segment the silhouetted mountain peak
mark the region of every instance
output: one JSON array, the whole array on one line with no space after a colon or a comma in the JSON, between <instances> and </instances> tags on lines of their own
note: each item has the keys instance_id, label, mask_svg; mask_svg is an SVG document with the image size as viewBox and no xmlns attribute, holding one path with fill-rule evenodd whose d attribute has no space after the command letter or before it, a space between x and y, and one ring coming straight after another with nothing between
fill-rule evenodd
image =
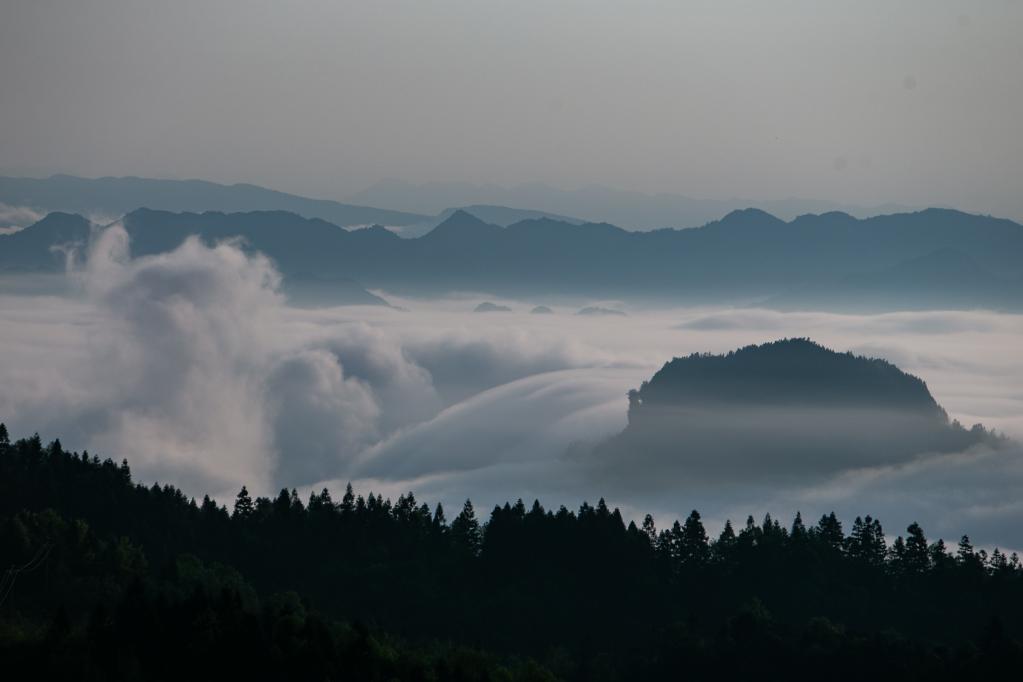
<instances>
[{"instance_id":1,"label":"silhouetted mountain peak","mask_svg":"<svg viewBox=\"0 0 1023 682\"><path fill-rule=\"evenodd\" d=\"M0 270L59 270L66 266L64 245L82 245L90 238L92 224L85 218L77 214L60 212L51 212L39 221L11 234L0 234Z\"/></svg>"},{"instance_id":2,"label":"silhouetted mountain peak","mask_svg":"<svg viewBox=\"0 0 1023 682\"><path fill-rule=\"evenodd\" d=\"M505 226L511 225L525 220L545 218L567 223L580 224L587 222L577 218L538 210L518 208L500 205L482 204L473 204L459 207L450 207L441 212L439 217L442 222L458 211L464 211L479 219L492 225Z\"/></svg>"},{"instance_id":3,"label":"silhouetted mountain peak","mask_svg":"<svg viewBox=\"0 0 1023 682\"><path fill-rule=\"evenodd\" d=\"M19 239L38 241L45 241L49 244L56 245L62 242L84 239L88 237L91 229L91 223L85 218L78 214L62 212L51 212L37 222L27 227L18 234L24 235Z\"/></svg>"},{"instance_id":4,"label":"silhouetted mountain peak","mask_svg":"<svg viewBox=\"0 0 1023 682\"><path fill-rule=\"evenodd\" d=\"M76 227L89 226L89 220L78 214L58 211L49 213L31 227L42 230L50 230L67 227Z\"/></svg>"},{"instance_id":5,"label":"silhouetted mountain peak","mask_svg":"<svg viewBox=\"0 0 1023 682\"><path fill-rule=\"evenodd\" d=\"M376 224L368 227L354 230L345 230L352 234L365 239L390 242L396 239L401 239L394 232L379 224Z\"/></svg>"},{"instance_id":6,"label":"silhouetted mountain peak","mask_svg":"<svg viewBox=\"0 0 1023 682\"><path fill-rule=\"evenodd\" d=\"M858 220L850 214L840 211L831 211L820 214L804 214L799 216L792 221L792 225L800 225L807 224L815 228L830 227L855 224Z\"/></svg>"},{"instance_id":7,"label":"silhouetted mountain peak","mask_svg":"<svg viewBox=\"0 0 1023 682\"><path fill-rule=\"evenodd\" d=\"M759 229L785 225L784 221L763 210L754 208L732 210L720 220L711 223L706 227L715 226L720 229L746 229L755 228Z\"/></svg>"}]
</instances>

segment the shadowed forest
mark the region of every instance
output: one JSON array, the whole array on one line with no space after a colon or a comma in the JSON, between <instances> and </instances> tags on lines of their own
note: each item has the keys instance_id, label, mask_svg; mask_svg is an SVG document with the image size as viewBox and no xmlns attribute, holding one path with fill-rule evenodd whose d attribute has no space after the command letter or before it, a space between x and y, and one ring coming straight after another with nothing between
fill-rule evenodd
<instances>
[{"instance_id":1,"label":"shadowed forest","mask_svg":"<svg viewBox=\"0 0 1023 682\"><path fill-rule=\"evenodd\" d=\"M698 512L659 530L649 515L637 525L603 503L547 511L539 502L506 504L478 517L470 502L450 517L407 494L393 501L347 490L336 499L326 490L303 501L293 489L272 498L251 497L243 487L230 509L206 497L200 503L172 487L135 483L126 464L65 451L58 440L44 446L38 436L12 443L0 426L0 559L5 570L0 595L0 650L6 669L35 677L89 679L169 679L192 675L200 664L209 678L394 679L428 680L805 679L964 679L1023 663L1023 569L1017 555L973 549L967 536L947 545L913 524L888 545L879 519L859 516L846 526L833 513L815 521L748 518L709 539Z\"/></svg>"}]
</instances>

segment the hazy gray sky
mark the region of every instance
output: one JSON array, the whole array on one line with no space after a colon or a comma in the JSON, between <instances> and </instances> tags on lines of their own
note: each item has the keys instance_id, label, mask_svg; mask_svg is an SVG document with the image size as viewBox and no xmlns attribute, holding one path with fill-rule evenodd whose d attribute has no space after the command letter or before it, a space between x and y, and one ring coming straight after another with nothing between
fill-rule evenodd
<instances>
[{"instance_id":1,"label":"hazy gray sky","mask_svg":"<svg viewBox=\"0 0 1023 682\"><path fill-rule=\"evenodd\" d=\"M689 2L630 2L280 1L3 0L0 4L0 172L11 174L139 175L253 182L311 195L343 197L382 178L515 183L539 181L572 188L589 183L710 198L799 196L859 203L942 204L1001 215L1023 216L1023 1Z\"/></svg>"}]
</instances>

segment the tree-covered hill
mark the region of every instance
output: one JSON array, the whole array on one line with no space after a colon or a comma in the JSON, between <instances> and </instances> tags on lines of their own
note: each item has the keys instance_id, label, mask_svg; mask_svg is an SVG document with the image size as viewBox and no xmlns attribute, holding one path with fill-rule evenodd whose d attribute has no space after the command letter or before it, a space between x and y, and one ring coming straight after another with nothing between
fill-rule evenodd
<instances>
[{"instance_id":1,"label":"tree-covered hill","mask_svg":"<svg viewBox=\"0 0 1023 682\"><path fill-rule=\"evenodd\" d=\"M664 486L666 481L705 480L727 482L736 467L768 477L799 470L807 476L908 460L923 453L958 452L979 444L999 447L1004 441L978 424L968 429L951 420L931 395L925 383L885 360L835 352L808 339L795 338L748 346L722 355L696 353L668 361L651 379L629 393L628 425L621 433L596 446L592 455L599 470L610 479L638 487Z\"/></svg>"},{"instance_id":2,"label":"tree-covered hill","mask_svg":"<svg viewBox=\"0 0 1023 682\"><path fill-rule=\"evenodd\" d=\"M252 497L243 488L230 510L207 498L198 503L172 487L135 483L126 465L64 451L58 440L45 447L38 437L8 443L5 429L0 431L0 564L6 568L0 606L0 648L6 670L22 675L95 679L168 679L179 676L315 679L627 680L636 679L973 679L1023 664L1023 570L1016 555L975 550L964 536L955 549L928 539L916 523L888 545L880 521L864 515L847 528L831 513L814 524L752 518L709 539L697 511L659 531L649 516L637 525L603 503L547 511L539 502L504 504L480 521L469 502L453 519L405 494L393 502L374 495L317 493L304 500L286 489L274 498Z\"/></svg>"},{"instance_id":3,"label":"tree-covered hill","mask_svg":"<svg viewBox=\"0 0 1023 682\"><path fill-rule=\"evenodd\" d=\"M720 355L696 354L674 359L667 363L632 396L631 413L635 416L659 406L686 406L694 403L734 405L809 405L827 407L845 407L870 406L913 411L944 420L944 413L930 394L925 383L885 360L835 352L806 338L792 338L746 347Z\"/></svg>"}]
</instances>

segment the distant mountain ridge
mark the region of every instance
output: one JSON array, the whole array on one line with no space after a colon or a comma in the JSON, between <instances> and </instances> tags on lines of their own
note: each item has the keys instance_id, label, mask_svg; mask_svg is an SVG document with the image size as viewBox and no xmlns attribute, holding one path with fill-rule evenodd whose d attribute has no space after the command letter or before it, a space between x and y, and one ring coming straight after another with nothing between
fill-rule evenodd
<instances>
[{"instance_id":1,"label":"distant mountain ridge","mask_svg":"<svg viewBox=\"0 0 1023 682\"><path fill-rule=\"evenodd\" d=\"M728 199L699 199L672 193L645 193L593 185L567 190L540 183L529 183L508 187L499 185L452 182L432 182L417 184L387 178L362 191L349 195L348 200L360 203L389 206L409 211L435 213L446 207L485 204L526 207L552 214L576 216L586 221L612 223L630 230L650 230L668 227L686 228L702 225L734 210L753 206L790 220L802 214L844 211L861 218L882 214L912 211L913 207L897 204L858 206L825 200L785 199L760 201L740 198Z\"/></svg>"},{"instance_id":2,"label":"distant mountain ridge","mask_svg":"<svg viewBox=\"0 0 1023 682\"><path fill-rule=\"evenodd\" d=\"M976 307L1011 310L1023 308L1023 226L1007 220L938 209L859 220L842 213L807 215L786 222L757 209L735 211L700 228L630 232L608 224L576 224L544 218L525 220L506 227L492 225L460 209L424 236L406 240L379 226L349 231L323 220L305 218L283 211L239 213L177 213L140 209L123 217L136 255L170 250L192 233L210 241L242 236L248 247L272 257L286 277L349 278L373 288L420 296L471 290L512 297L557 294L619 300L640 299L679 304L727 302L801 308L870 307L882 309ZM0 267L10 270L38 268L41 262L58 263L44 237L54 218L49 217L18 233L0 236Z\"/></svg>"},{"instance_id":3,"label":"distant mountain ridge","mask_svg":"<svg viewBox=\"0 0 1023 682\"><path fill-rule=\"evenodd\" d=\"M262 210L282 210L313 218L319 218L343 226L378 224L401 226L430 220L430 216L416 213L345 204L330 200L309 198L248 184L225 185L202 180L171 180L131 177L84 178L68 175L54 175L47 178L0 177L0 203L16 206L25 206L45 211L60 211L100 216L112 220L139 208L146 208L179 212L246 212Z\"/></svg>"},{"instance_id":4,"label":"distant mountain ridge","mask_svg":"<svg viewBox=\"0 0 1023 682\"><path fill-rule=\"evenodd\" d=\"M587 221L563 215L528 209L514 208L505 206L476 204L458 207L450 207L443 210L434 218L426 222L398 227L388 226L400 236L407 238L416 238L426 234L445 222L454 214L460 211L470 214L485 223L502 227L506 227L524 220L537 219L550 219L573 224L582 224Z\"/></svg>"},{"instance_id":5,"label":"distant mountain ridge","mask_svg":"<svg viewBox=\"0 0 1023 682\"><path fill-rule=\"evenodd\" d=\"M315 199L248 184L227 185L201 180L174 180L132 177L85 178L68 175L55 175L45 178L0 177L0 206L18 207L23 218L34 213L60 212L79 213L106 223L140 208L178 212L210 212L241 213L257 211L286 211L308 218L319 218L343 227L385 226L404 237L422 236L460 210L467 210L489 223L505 226L527 219L547 218L576 223L586 222L564 215L524 208L481 204L459 207L455 206L428 214L341 203L333 200Z\"/></svg>"}]
</instances>

